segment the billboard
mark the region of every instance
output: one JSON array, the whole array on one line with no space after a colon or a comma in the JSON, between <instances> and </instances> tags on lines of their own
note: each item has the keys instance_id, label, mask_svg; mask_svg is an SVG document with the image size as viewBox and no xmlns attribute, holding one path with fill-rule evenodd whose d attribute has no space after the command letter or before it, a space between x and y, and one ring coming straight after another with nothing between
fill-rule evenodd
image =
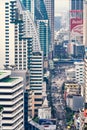
<instances>
[{"instance_id":1,"label":"billboard","mask_svg":"<svg viewBox=\"0 0 87 130\"><path fill-rule=\"evenodd\" d=\"M83 36L83 11L81 10L71 10L70 13L70 32L71 36Z\"/></svg>"},{"instance_id":2,"label":"billboard","mask_svg":"<svg viewBox=\"0 0 87 130\"><path fill-rule=\"evenodd\" d=\"M39 119L39 124L44 127L45 130L52 130L50 129L55 130L56 130L56 119Z\"/></svg>"}]
</instances>

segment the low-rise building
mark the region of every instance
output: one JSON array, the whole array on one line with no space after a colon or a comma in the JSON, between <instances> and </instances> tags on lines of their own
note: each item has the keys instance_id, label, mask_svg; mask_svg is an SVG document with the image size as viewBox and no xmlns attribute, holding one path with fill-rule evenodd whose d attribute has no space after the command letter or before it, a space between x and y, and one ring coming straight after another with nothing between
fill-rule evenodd
<instances>
[{"instance_id":1,"label":"low-rise building","mask_svg":"<svg viewBox=\"0 0 87 130\"><path fill-rule=\"evenodd\" d=\"M70 68L65 70L66 74L67 81L75 81L75 68Z\"/></svg>"},{"instance_id":2,"label":"low-rise building","mask_svg":"<svg viewBox=\"0 0 87 130\"><path fill-rule=\"evenodd\" d=\"M39 108L38 111L38 115L39 119L51 119L51 107L48 106L48 103L47 98L46 96L42 105L43 106Z\"/></svg>"},{"instance_id":3,"label":"low-rise building","mask_svg":"<svg viewBox=\"0 0 87 130\"><path fill-rule=\"evenodd\" d=\"M78 110L83 108L83 106L84 100L82 96L78 95L68 95L66 99L66 103L69 108L71 108L72 111L80 111Z\"/></svg>"},{"instance_id":4,"label":"low-rise building","mask_svg":"<svg viewBox=\"0 0 87 130\"><path fill-rule=\"evenodd\" d=\"M65 83L65 91L68 96L68 94L71 95L77 95L81 94L81 87L77 82L71 81L69 81Z\"/></svg>"},{"instance_id":5,"label":"low-rise building","mask_svg":"<svg viewBox=\"0 0 87 130\"><path fill-rule=\"evenodd\" d=\"M74 57L77 58L83 59L84 57L85 52L85 48L83 44L78 44L78 43L74 45Z\"/></svg>"},{"instance_id":6,"label":"low-rise building","mask_svg":"<svg viewBox=\"0 0 87 130\"><path fill-rule=\"evenodd\" d=\"M77 129L78 127L78 130L87 130L87 110L83 110L79 111L79 113L74 115L74 124Z\"/></svg>"}]
</instances>

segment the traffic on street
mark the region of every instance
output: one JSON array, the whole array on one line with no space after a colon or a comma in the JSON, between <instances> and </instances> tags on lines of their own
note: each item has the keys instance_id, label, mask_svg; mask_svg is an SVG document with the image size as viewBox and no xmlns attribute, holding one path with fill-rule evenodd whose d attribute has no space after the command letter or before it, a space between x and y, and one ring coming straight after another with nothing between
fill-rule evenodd
<instances>
[{"instance_id":1,"label":"traffic on street","mask_svg":"<svg viewBox=\"0 0 87 130\"><path fill-rule=\"evenodd\" d=\"M66 112L65 108L66 106L63 96L62 90L62 86L63 84L66 80L66 79L65 71L64 66L62 70L61 67L58 67L55 71L56 71L56 73L52 79L51 88L52 103L53 107L54 115L57 120L57 130L67 130L66 127L67 126L66 123Z\"/></svg>"}]
</instances>

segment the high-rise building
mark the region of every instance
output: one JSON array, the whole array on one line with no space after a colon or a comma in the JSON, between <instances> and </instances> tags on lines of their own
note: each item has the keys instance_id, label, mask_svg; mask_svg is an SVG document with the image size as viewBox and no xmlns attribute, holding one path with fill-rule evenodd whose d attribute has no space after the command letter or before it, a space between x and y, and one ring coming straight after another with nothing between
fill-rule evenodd
<instances>
[{"instance_id":1,"label":"high-rise building","mask_svg":"<svg viewBox=\"0 0 87 130\"><path fill-rule=\"evenodd\" d=\"M83 18L83 43L86 49L87 47L87 1L85 0L83 6L84 6L83 15L84 13ZM86 50L87 52L87 49Z\"/></svg>"},{"instance_id":2,"label":"high-rise building","mask_svg":"<svg viewBox=\"0 0 87 130\"><path fill-rule=\"evenodd\" d=\"M24 98L23 93L23 86L24 88L23 82L23 78L19 77L15 76L17 77L12 77L11 75L11 71L1 70L0 73L0 105L3 106L4 110L3 108L2 126L2 130L22 130L20 129L24 130L24 115L23 102Z\"/></svg>"},{"instance_id":3,"label":"high-rise building","mask_svg":"<svg viewBox=\"0 0 87 130\"><path fill-rule=\"evenodd\" d=\"M16 65L17 69L27 69L29 65L29 55L30 55L29 51L38 51L40 50L40 45L38 35L36 29L36 28L32 19L31 14L29 14L29 12L25 10L24 9L21 5L20 1L16 0L18 1L12 0L14 1L3 1L1 0L0 2L1 6L1 10L2 10L0 14L0 24L2 27L2 29L0 31L1 36L0 43L1 41L0 48L0 61L2 61L0 65L0 68L4 69L4 65L8 65L6 66L12 65ZM30 46L34 47L31 50Z\"/></svg>"},{"instance_id":4,"label":"high-rise building","mask_svg":"<svg viewBox=\"0 0 87 130\"><path fill-rule=\"evenodd\" d=\"M80 84L84 84L84 62L74 62L75 68L75 80Z\"/></svg>"},{"instance_id":5,"label":"high-rise building","mask_svg":"<svg viewBox=\"0 0 87 130\"><path fill-rule=\"evenodd\" d=\"M85 106L87 110L87 56L85 56L84 61L84 97L86 106Z\"/></svg>"},{"instance_id":6,"label":"high-rise building","mask_svg":"<svg viewBox=\"0 0 87 130\"><path fill-rule=\"evenodd\" d=\"M36 3L36 8L35 12L36 24L39 37L40 41L41 49L43 51L43 55L45 59L48 59L49 47L50 40L49 35L50 37L49 28L49 22L47 13L45 5L44 0L37 0L35 1Z\"/></svg>"},{"instance_id":7,"label":"high-rise building","mask_svg":"<svg viewBox=\"0 0 87 130\"><path fill-rule=\"evenodd\" d=\"M28 9L31 13L33 20L35 20L35 0L21 0L23 4L27 11Z\"/></svg>"},{"instance_id":8,"label":"high-rise building","mask_svg":"<svg viewBox=\"0 0 87 130\"><path fill-rule=\"evenodd\" d=\"M30 67L30 85L31 89L36 91L37 90L41 90L42 92L43 80L43 68L42 70L43 66L43 58L42 60L43 55L42 57L43 53L41 52L33 52L32 57L32 59Z\"/></svg>"},{"instance_id":9,"label":"high-rise building","mask_svg":"<svg viewBox=\"0 0 87 130\"><path fill-rule=\"evenodd\" d=\"M80 42L78 43L83 44L83 21L84 23L83 18L83 0L70 0L70 40L74 40Z\"/></svg>"},{"instance_id":10,"label":"high-rise building","mask_svg":"<svg viewBox=\"0 0 87 130\"><path fill-rule=\"evenodd\" d=\"M41 49L43 52L44 58L48 59L49 47L49 35L48 31L49 29L49 25L48 20L38 20L36 21L38 32L38 34L40 39Z\"/></svg>"},{"instance_id":11,"label":"high-rise building","mask_svg":"<svg viewBox=\"0 0 87 130\"><path fill-rule=\"evenodd\" d=\"M44 0L44 1L46 8L48 16L49 23L50 29L50 49L49 47L50 50L48 51L52 51L53 50L54 38L54 0Z\"/></svg>"},{"instance_id":12,"label":"high-rise building","mask_svg":"<svg viewBox=\"0 0 87 130\"><path fill-rule=\"evenodd\" d=\"M83 0L72 0L70 1L71 3L71 10L83 10Z\"/></svg>"},{"instance_id":13,"label":"high-rise building","mask_svg":"<svg viewBox=\"0 0 87 130\"><path fill-rule=\"evenodd\" d=\"M3 113L2 115L3 109L2 105L1 107L0 105L0 130L2 130L2 121Z\"/></svg>"},{"instance_id":14,"label":"high-rise building","mask_svg":"<svg viewBox=\"0 0 87 130\"><path fill-rule=\"evenodd\" d=\"M33 118L35 116L38 114L38 108L42 106L42 96L43 82L43 68L42 70L43 66L43 61L42 56L43 58L43 53L41 52L33 52L32 55L30 67L30 90L28 91L29 93L29 116Z\"/></svg>"},{"instance_id":15,"label":"high-rise building","mask_svg":"<svg viewBox=\"0 0 87 130\"><path fill-rule=\"evenodd\" d=\"M82 44L75 44L73 48L73 53L74 51L73 55L75 58L82 59L84 58L85 50L84 45Z\"/></svg>"},{"instance_id":16,"label":"high-rise building","mask_svg":"<svg viewBox=\"0 0 87 130\"><path fill-rule=\"evenodd\" d=\"M48 17L46 9L44 2L44 0L22 0L22 2L24 5L27 11L28 10L30 13L32 18L33 16L33 20L36 24L38 34L41 48L41 51L43 51L43 56L48 59L48 55L49 51L48 53L49 49L48 51L50 41L49 43L49 41L50 37L49 39L49 24Z\"/></svg>"},{"instance_id":17,"label":"high-rise building","mask_svg":"<svg viewBox=\"0 0 87 130\"><path fill-rule=\"evenodd\" d=\"M24 109L23 107L24 111L24 126L25 130L28 130L28 116L29 118L28 111L28 106L29 108L28 99L28 91L27 91L29 88L29 71L27 70L12 70L11 72L11 76L14 77L22 77L23 78L23 82L22 82L24 86L23 88L24 92L24 104L23 102Z\"/></svg>"},{"instance_id":18,"label":"high-rise building","mask_svg":"<svg viewBox=\"0 0 87 130\"><path fill-rule=\"evenodd\" d=\"M0 64L0 69L3 69L4 67L13 66L15 65L17 70L27 70L27 69L31 71L30 74L30 78L33 66L31 65L33 65L32 61L33 55L34 57L33 52L35 52L36 56L35 61L38 62L38 59L40 59L39 64L40 63L42 63L38 65L35 63L36 66L34 66L37 70L37 73L41 72L43 73L43 65L42 67L43 61L43 55L41 51L40 44L36 27L32 17L31 13L24 8L19 0L12 0L14 1L8 0L1 0L0 3L2 12L1 10L0 15L0 24L2 27L2 29L0 31L1 38L0 41L0 60L2 61ZM30 88L32 88L31 82L33 84L35 84L38 79L38 77L35 77L35 80L30 80ZM44 80L39 81L42 82L40 85L41 85L41 90L42 88L43 81ZM39 88L37 84L36 83L36 87L34 87L38 90ZM38 51L40 55L40 58L39 57L39 55L37 55ZM43 79L43 75L44 74L39 75L42 76L41 78ZM36 68L40 66L39 65L41 65L39 69L38 69ZM36 70L33 70L34 74L36 71Z\"/></svg>"}]
</instances>

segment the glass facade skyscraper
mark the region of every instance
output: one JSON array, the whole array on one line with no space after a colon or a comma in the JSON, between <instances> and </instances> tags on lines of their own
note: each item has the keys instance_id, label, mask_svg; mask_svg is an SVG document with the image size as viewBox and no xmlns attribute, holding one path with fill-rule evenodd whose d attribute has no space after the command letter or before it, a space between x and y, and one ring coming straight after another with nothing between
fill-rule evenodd
<instances>
[{"instance_id":1,"label":"glass facade skyscraper","mask_svg":"<svg viewBox=\"0 0 87 130\"><path fill-rule=\"evenodd\" d=\"M71 0L71 10L83 10L83 0Z\"/></svg>"},{"instance_id":2,"label":"glass facade skyscraper","mask_svg":"<svg viewBox=\"0 0 87 130\"><path fill-rule=\"evenodd\" d=\"M33 20L35 19L35 0L21 0L26 10L29 10L31 12Z\"/></svg>"},{"instance_id":3,"label":"glass facade skyscraper","mask_svg":"<svg viewBox=\"0 0 87 130\"><path fill-rule=\"evenodd\" d=\"M48 59L48 53L49 53L48 51L50 40L49 36L50 38L49 23L47 12L45 5L44 0L22 0L22 2L27 10L29 10L32 15L33 19L36 24L38 34L40 42L41 50L42 52L43 50L43 56Z\"/></svg>"},{"instance_id":4,"label":"glass facade skyscraper","mask_svg":"<svg viewBox=\"0 0 87 130\"><path fill-rule=\"evenodd\" d=\"M49 34L50 36L49 31L49 24L48 17L45 5L43 0L36 0L36 9L35 13L36 21L37 29L40 41L41 49L43 52L44 58L48 59L48 58L49 49L48 51L49 46Z\"/></svg>"},{"instance_id":5,"label":"glass facade skyscraper","mask_svg":"<svg viewBox=\"0 0 87 130\"><path fill-rule=\"evenodd\" d=\"M48 32L49 28L48 20L37 20L36 25L37 23L38 32L40 40L41 46L42 52L43 50L44 58L48 58L48 54L49 50L48 51L49 47L49 41L48 36L49 36Z\"/></svg>"},{"instance_id":6,"label":"glass facade skyscraper","mask_svg":"<svg viewBox=\"0 0 87 130\"><path fill-rule=\"evenodd\" d=\"M52 52L53 48L54 40L54 1L56 0L44 0L44 1L46 8L49 22L50 32L50 38L49 36L50 42L50 50L48 51Z\"/></svg>"}]
</instances>

